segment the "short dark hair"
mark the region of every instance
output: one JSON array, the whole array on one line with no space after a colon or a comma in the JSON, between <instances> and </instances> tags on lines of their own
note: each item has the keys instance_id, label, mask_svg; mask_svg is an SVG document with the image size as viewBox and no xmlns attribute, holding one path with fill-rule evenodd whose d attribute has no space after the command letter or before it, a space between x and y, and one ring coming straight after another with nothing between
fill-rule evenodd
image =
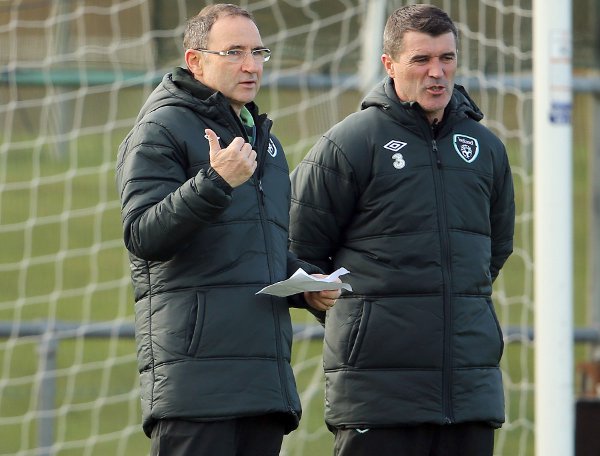
<instances>
[{"instance_id":1,"label":"short dark hair","mask_svg":"<svg viewBox=\"0 0 600 456\"><path fill-rule=\"evenodd\" d=\"M446 12L435 6L427 4L416 4L402 7L395 10L388 19L384 30L383 39L383 52L394 58L402 48L404 34L409 31L414 31L424 33L433 36L438 36L452 31L457 41L458 39L458 32L456 26Z\"/></svg>"},{"instance_id":2,"label":"short dark hair","mask_svg":"<svg viewBox=\"0 0 600 456\"><path fill-rule=\"evenodd\" d=\"M204 7L199 13L188 20L185 26L183 41L183 46L184 50L191 49L205 49L208 44L208 36L212 27L219 17L224 16L240 16L245 17L255 22L253 15L248 11L234 4L215 4Z\"/></svg>"}]
</instances>

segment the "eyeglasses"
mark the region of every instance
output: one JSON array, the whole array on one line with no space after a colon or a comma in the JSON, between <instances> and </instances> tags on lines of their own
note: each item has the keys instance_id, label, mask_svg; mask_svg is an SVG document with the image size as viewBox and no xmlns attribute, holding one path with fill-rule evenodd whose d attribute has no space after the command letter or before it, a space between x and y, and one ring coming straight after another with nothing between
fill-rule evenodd
<instances>
[{"instance_id":1,"label":"eyeglasses","mask_svg":"<svg viewBox=\"0 0 600 456\"><path fill-rule=\"evenodd\" d=\"M240 63L245 60L246 56L250 54L256 63L261 63L269 61L271 54L271 50L267 48L261 48L257 49L254 49L248 52L238 49L233 49L225 51L215 51L203 49L195 49L195 50L206 53L222 56L229 62L234 63Z\"/></svg>"}]
</instances>

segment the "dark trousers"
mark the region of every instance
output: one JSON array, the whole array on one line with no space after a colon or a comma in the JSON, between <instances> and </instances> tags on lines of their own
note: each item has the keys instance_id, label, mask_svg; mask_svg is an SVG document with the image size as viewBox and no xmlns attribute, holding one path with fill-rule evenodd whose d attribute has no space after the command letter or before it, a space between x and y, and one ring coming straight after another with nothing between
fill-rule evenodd
<instances>
[{"instance_id":1,"label":"dark trousers","mask_svg":"<svg viewBox=\"0 0 600 456\"><path fill-rule=\"evenodd\" d=\"M492 456L494 444L494 427L481 423L465 423L452 425L440 425L426 424L408 427L369 429L338 429L335 433L335 439L334 456L486 456Z\"/></svg>"},{"instance_id":2,"label":"dark trousers","mask_svg":"<svg viewBox=\"0 0 600 456\"><path fill-rule=\"evenodd\" d=\"M284 421L280 415L266 415L264 416L241 418L231 420L208 422L196 422L176 420L162 420L157 423L152 431L151 456L279 456L284 434Z\"/></svg>"}]
</instances>

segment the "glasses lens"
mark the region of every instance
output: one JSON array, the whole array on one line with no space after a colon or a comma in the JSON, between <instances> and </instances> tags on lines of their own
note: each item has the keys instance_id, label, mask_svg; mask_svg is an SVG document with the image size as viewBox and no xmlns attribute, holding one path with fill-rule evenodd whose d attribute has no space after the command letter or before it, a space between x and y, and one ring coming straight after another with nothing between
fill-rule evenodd
<instances>
[{"instance_id":1,"label":"glasses lens","mask_svg":"<svg viewBox=\"0 0 600 456\"><path fill-rule=\"evenodd\" d=\"M271 55L271 51L268 49L260 49L252 51L253 57L257 62L266 62L270 59Z\"/></svg>"},{"instance_id":2,"label":"glasses lens","mask_svg":"<svg viewBox=\"0 0 600 456\"><path fill-rule=\"evenodd\" d=\"M237 63L241 62L244 58L245 56L245 52L240 50L230 50L226 51L225 56L227 60L233 63Z\"/></svg>"},{"instance_id":3,"label":"glasses lens","mask_svg":"<svg viewBox=\"0 0 600 456\"><path fill-rule=\"evenodd\" d=\"M242 50L232 49L234 50L229 50L222 53L229 62L235 63L239 63L245 60L247 54L251 54L255 62L260 63L265 62L269 60L272 52L268 49L259 49L253 50L248 53Z\"/></svg>"}]
</instances>

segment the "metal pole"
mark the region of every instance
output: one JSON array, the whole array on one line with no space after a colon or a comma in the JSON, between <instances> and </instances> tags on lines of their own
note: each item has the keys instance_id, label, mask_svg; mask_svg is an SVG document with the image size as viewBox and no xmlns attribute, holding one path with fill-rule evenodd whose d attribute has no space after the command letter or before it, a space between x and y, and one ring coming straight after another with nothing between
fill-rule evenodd
<instances>
[{"instance_id":1,"label":"metal pole","mask_svg":"<svg viewBox=\"0 0 600 456\"><path fill-rule=\"evenodd\" d=\"M534 230L535 356L535 455L540 456L572 456L574 452L573 321L572 182L572 65L571 0L533 0L534 100Z\"/></svg>"},{"instance_id":2,"label":"metal pole","mask_svg":"<svg viewBox=\"0 0 600 456\"><path fill-rule=\"evenodd\" d=\"M53 108L55 116L54 122L55 148L55 153L58 158L63 159L68 156L68 148L69 142L66 138L71 127L70 119L72 110L71 107L72 103L67 96L69 90L62 87L57 87L55 92L55 96L58 100ZM61 68L65 65L60 60L69 52L69 45L70 25L68 21L61 18L56 24L54 41L55 49L55 57L59 63L55 63L52 67ZM55 15L62 16L68 14L69 0L59 0L56 9Z\"/></svg>"},{"instance_id":3,"label":"metal pole","mask_svg":"<svg viewBox=\"0 0 600 456\"><path fill-rule=\"evenodd\" d=\"M362 93L367 93L383 76L383 67L380 58L382 53L383 33L386 21L386 0L365 0L367 8L365 22L362 28L363 40L362 39L360 70L360 80L359 82Z\"/></svg>"},{"instance_id":4,"label":"metal pole","mask_svg":"<svg viewBox=\"0 0 600 456\"><path fill-rule=\"evenodd\" d=\"M48 327L41 339L38 351L39 355L39 362L38 367L40 380L39 385L37 410L38 420L38 456L52 456L52 446L54 442L54 416L56 389L56 380L55 376L56 368L56 354L58 342L54 335L52 327Z\"/></svg>"},{"instance_id":5,"label":"metal pole","mask_svg":"<svg viewBox=\"0 0 600 456\"><path fill-rule=\"evenodd\" d=\"M589 168L591 187L589 232L588 236L589 248L589 266L588 273L589 281L590 299L589 303L590 307L591 321L593 325L600 327L600 128L593 128L592 141L592 149L590 155L591 164ZM600 94L595 94L592 98L592 123L595 124L600 117ZM594 354L594 359L600 359L600 350Z\"/></svg>"}]
</instances>

